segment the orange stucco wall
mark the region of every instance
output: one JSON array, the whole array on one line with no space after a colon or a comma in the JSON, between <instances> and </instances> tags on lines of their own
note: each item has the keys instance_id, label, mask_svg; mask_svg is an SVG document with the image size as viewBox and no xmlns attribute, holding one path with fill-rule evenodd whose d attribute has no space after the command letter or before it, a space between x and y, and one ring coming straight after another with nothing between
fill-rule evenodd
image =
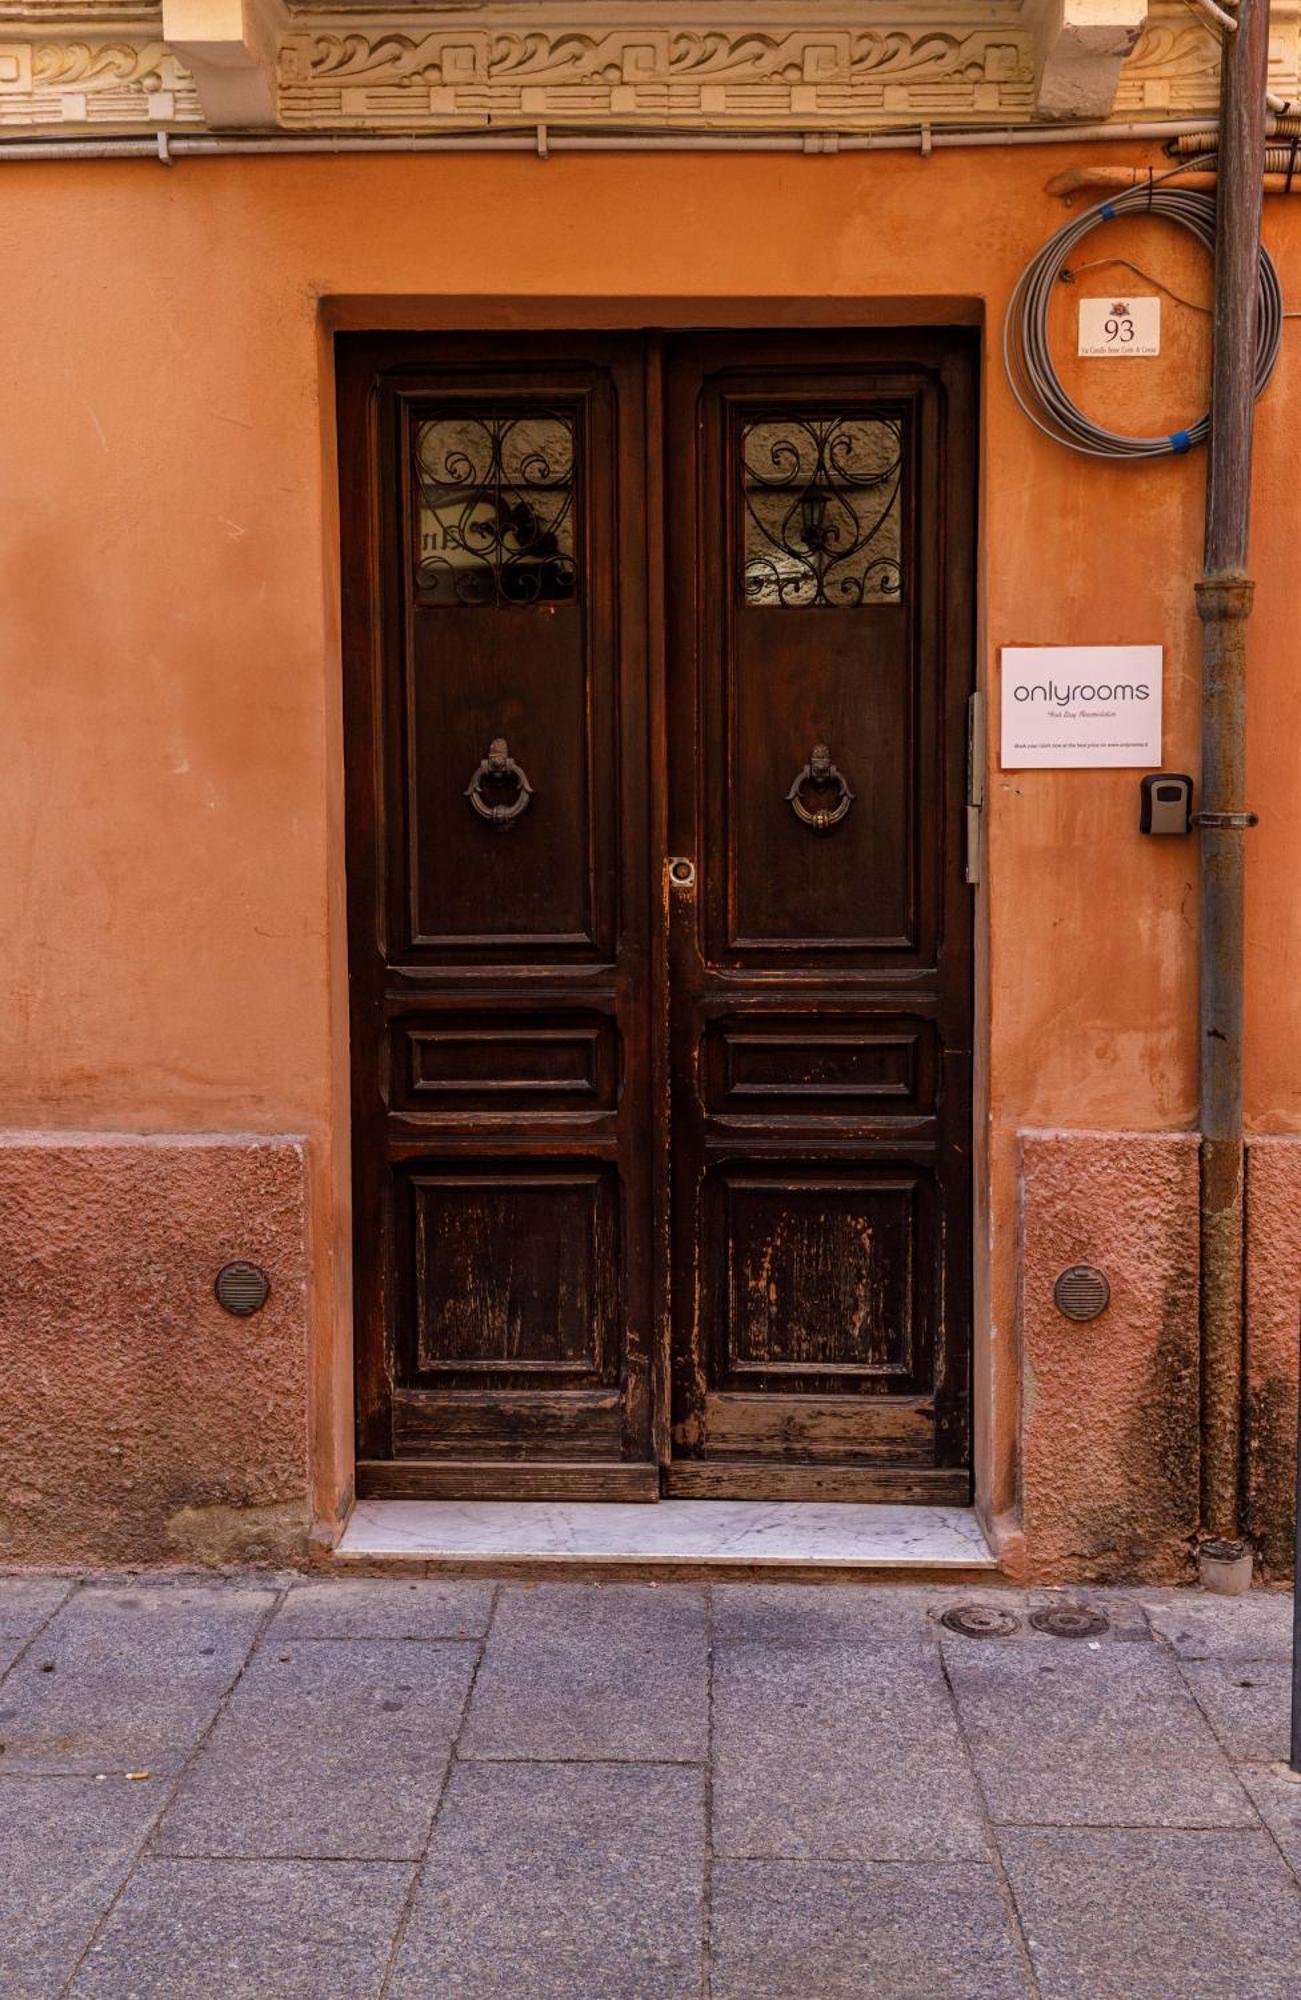
<instances>
[{"instance_id":1,"label":"orange stucco wall","mask_svg":"<svg viewBox=\"0 0 1301 2000\"><path fill-rule=\"evenodd\" d=\"M992 695L1000 643L1160 641L1167 646L1166 763L1195 770L1198 635L1191 588L1200 554L1204 459L1118 467L1075 458L1037 436L1012 404L996 354L1003 307L1015 275L1066 212L1043 185L1071 156L1055 147L935 155L369 158L18 166L4 168L7 244L0 308L6 754L0 882L0 1126L147 1131L302 1132L309 1145L315 1504L324 1512L346 1482L351 1416L346 1294L346 1132L339 689L328 324L509 322L515 297L522 317L604 317L654 324L685 315L656 301L707 298L758 323L924 295L927 317L983 305L989 331L982 415L981 672ZM1024 1126L1160 1130L1195 1119L1196 845L1139 841L1133 773L999 773L992 729L985 1025L988 1093L987 1284L978 1339L976 1404L983 1496L996 1514L1015 1502L1018 1375L1015 1341L1017 1131ZM1301 1131L1301 900L1294 895L1296 826L1301 818L1301 677L1294 658L1296 332L1289 330L1278 375L1259 411L1249 784L1263 820L1250 845L1248 1065L1251 1122L1263 1133ZM1141 426L1196 415L1205 397L1205 323L1169 303L1167 357L1144 373L1102 375L1111 417ZM1114 245L1192 296L1207 297L1207 272L1162 224ZM1301 202L1271 202L1266 226L1287 283L1301 271Z\"/></svg>"}]
</instances>

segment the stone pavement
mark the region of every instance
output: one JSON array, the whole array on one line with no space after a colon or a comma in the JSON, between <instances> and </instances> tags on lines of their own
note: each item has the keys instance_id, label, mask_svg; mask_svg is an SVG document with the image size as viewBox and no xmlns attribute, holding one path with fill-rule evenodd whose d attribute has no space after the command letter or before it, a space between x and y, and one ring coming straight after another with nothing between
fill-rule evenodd
<instances>
[{"instance_id":1,"label":"stone pavement","mask_svg":"<svg viewBox=\"0 0 1301 2000\"><path fill-rule=\"evenodd\" d=\"M1290 1600L1163 1592L1057 1594L965 1587L513 1583L247 1575L232 1578L0 1579L0 1996L5 2000L379 2000L992 2000L1038 1994L1046 2000L1301 2000L1301 1791L1270 1768L1286 1755ZM1109 1621L1099 1637L1056 1637L1030 1627L1030 1611L1065 1601L1094 1605ZM962 1637L938 1623L944 1609L973 1602L1004 1610L1005 1636Z\"/></svg>"}]
</instances>

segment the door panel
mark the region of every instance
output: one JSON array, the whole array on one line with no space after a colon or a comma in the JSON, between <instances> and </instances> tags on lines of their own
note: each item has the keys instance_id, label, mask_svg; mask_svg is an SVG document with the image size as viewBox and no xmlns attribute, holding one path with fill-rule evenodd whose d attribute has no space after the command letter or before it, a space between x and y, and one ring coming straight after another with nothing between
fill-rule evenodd
<instances>
[{"instance_id":1,"label":"door panel","mask_svg":"<svg viewBox=\"0 0 1301 2000\"><path fill-rule=\"evenodd\" d=\"M695 886L669 891L673 1117L674 1364L671 1492L965 1498L970 1170L970 896L963 879L963 754L970 671L971 458L968 356L946 340L776 336L677 343L669 368L669 461L681 482L668 553L674 584L670 658L671 850L696 862Z\"/></svg>"},{"instance_id":2,"label":"door panel","mask_svg":"<svg viewBox=\"0 0 1301 2000\"><path fill-rule=\"evenodd\" d=\"M393 1461L411 1465L411 1490L572 1492L580 1465L590 1491L656 1493L650 1434L648 1059L649 879L645 705L642 354L637 339L448 339L362 339L340 342L349 754L349 862L361 1489L393 1490Z\"/></svg>"},{"instance_id":3,"label":"door panel","mask_svg":"<svg viewBox=\"0 0 1301 2000\"><path fill-rule=\"evenodd\" d=\"M622 830L618 815L618 620L612 564L616 482L614 385L607 371L560 368L545 375L512 369L469 386L458 373L395 391L393 400L403 491L403 631L399 667L403 768L393 774L406 839L395 878L394 941L407 959L448 963L616 957L615 901ZM499 740L533 788L524 796L516 778L481 768ZM516 819L495 823L484 813L509 812L523 795L527 803Z\"/></svg>"}]
</instances>

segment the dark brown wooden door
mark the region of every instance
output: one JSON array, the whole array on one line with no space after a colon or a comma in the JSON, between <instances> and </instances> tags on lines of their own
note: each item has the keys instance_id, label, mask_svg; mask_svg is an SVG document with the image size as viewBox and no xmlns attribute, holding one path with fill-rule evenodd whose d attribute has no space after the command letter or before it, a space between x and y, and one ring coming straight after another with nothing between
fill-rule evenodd
<instances>
[{"instance_id":1,"label":"dark brown wooden door","mask_svg":"<svg viewBox=\"0 0 1301 2000\"><path fill-rule=\"evenodd\" d=\"M679 344L669 370L669 465L679 504L671 510L670 850L695 866L695 884L670 885L674 1344L671 1492L688 1496L966 1499L971 1171L971 893L964 880L965 730L971 667L972 412L966 354L939 339L761 336L740 344L730 334Z\"/></svg>"},{"instance_id":2,"label":"dark brown wooden door","mask_svg":"<svg viewBox=\"0 0 1301 2000\"><path fill-rule=\"evenodd\" d=\"M340 342L350 908L360 1489L370 1491L583 1493L651 1497L659 1490L651 1443L649 1232L652 1163L648 1077L650 858L648 843L643 358L638 340L374 340Z\"/></svg>"},{"instance_id":3,"label":"dark brown wooden door","mask_svg":"<svg viewBox=\"0 0 1301 2000\"><path fill-rule=\"evenodd\" d=\"M961 338L723 334L674 340L629 336L348 337L339 341L360 1491L468 1495L966 1497L972 921L962 859L965 707L971 672L972 366Z\"/></svg>"}]
</instances>

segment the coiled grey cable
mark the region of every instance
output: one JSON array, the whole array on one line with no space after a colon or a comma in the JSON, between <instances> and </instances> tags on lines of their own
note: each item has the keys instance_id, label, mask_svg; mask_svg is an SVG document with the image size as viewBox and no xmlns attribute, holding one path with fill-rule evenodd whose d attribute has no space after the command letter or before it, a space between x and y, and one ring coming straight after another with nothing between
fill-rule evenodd
<instances>
[{"instance_id":1,"label":"coiled grey cable","mask_svg":"<svg viewBox=\"0 0 1301 2000\"><path fill-rule=\"evenodd\" d=\"M1181 454L1206 440L1210 415L1204 415L1186 429L1154 437L1135 437L1108 431L1085 416L1063 389L1051 356L1046 331L1052 293L1075 246L1099 223L1124 215L1153 213L1188 230L1213 254L1216 205L1214 195L1153 182L1117 194L1075 218L1050 239L1023 272L1012 294L1004 324L1003 353L1008 382L1021 409L1045 436L1077 451L1100 458L1139 459ZM1277 270L1263 246L1259 261L1255 393L1259 396L1268 382L1278 358L1283 326L1283 303Z\"/></svg>"}]
</instances>

